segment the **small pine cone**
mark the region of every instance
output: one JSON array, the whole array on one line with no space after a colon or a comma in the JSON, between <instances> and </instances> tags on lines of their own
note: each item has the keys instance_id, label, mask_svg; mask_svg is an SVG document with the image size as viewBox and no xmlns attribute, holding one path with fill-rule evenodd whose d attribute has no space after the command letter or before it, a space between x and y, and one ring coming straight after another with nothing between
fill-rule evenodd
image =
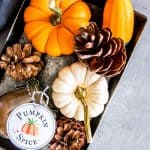
<instances>
[{"instance_id":1,"label":"small pine cone","mask_svg":"<svg viewBox=\"0 0 150 150\"><path fill-rule=\"evenodd\" d=\"M87 65L91 71L95 71L98 74L102 74L109 77L113 77L121 73L125 66L127 57L126 52L125 46L123 40L119 38L112 38L112 33L109 28L105 28L100 30L97 26L95 22L91 22L87 28L81 28L79 29L79 33L74 37L75 43L75 51L80 61Z\"/></svg>"},{"instance_id":2,"label":"small pine cone","mask_svg":"<svg viewBox=\"0 0 150 150\"><path fill-rule=\"evenodd\" d=\"M15 79L16 80L26 80L33 77L36 77L41 70L44 64L42 60L41 59L41 54L32 50L32 45L29 43L27 43L23 45L19 44L14 44L14 45L10 47L10 46L6 48L6 54L2 54L0 58L0 68L6 70L6 74Z\"/></svg>"},{"instance_id":3,"label":"small pine cone","mask_svg":"<svg viewBox=\"0 0 150 150\"><path fill-rule=\"evenodd\" d=\"M62 117L57 120L57 127L56 132L53 139L50 144L50 150L79 150L83 149L84 146L86 142L86 136L85 132L84 123L76 120L75 119L71 119L63 117Z\"/></svg>"}]
</instances>

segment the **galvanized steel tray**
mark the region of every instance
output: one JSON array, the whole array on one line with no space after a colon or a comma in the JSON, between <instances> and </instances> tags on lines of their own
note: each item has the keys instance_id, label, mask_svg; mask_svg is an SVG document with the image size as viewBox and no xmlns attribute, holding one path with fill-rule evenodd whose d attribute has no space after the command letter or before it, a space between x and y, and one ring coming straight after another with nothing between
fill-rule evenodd
<instances>
[{"instance_id":1,"label":"galvanized steel tray","mask_svg":"<svg viewBox=\"0 0 150 150\"><path fill-rule=\"evenodd\" d=\"M143 30L146 22L147 20L146 16L136 11L135 10L135 15L134 32L131 40L126 46L128 59L127 60L127 64L125 70L118 76L109 80L109 88L110 96L109 101L105 107L103 114L93 119L91 123L92 132L93 136L97 128L101 123L108 108L111 101L111 98L120 79L123 73L127 68L129 59L132 59L132 53L137 50L135 49L134 49ZM26 41L25 37L23 33L24 26L23 15L25 9L28 5L29 4L29 0L22 0L22 4L15 19L11 26L7 27L7 31L0 33L0 37L3 39L0 42L0 53L2 53L7 45L11 45L16 42L21 41L19 42L24 42ZM75 54L70 56L52 57L44 56L44 58L46 65L42 72L39 74L38 78L41 82L41 85L44 87L48 84L50 87L51 85L59 70L64 66L70 64L76 60ZM0 74L1 74L0 83L0 95L4 95L4 94L17 88L21 86L24 86L25 82L17 82L8 77L1 71ZM100 24L102 23L101 19L102 15L102 11L105 3L105 0L100 1L92 0L85 0L89 5L92 10L93 14L92 15L92 21L96 21ZM0 147L3 147L4 149L13 150L17 150L10 142L10 141L0 136ZM51 88L50 88L49 92L51 95ZM84 148L87 149L88 145ZM99 8L97 7L95 6L99 6Z\"/></svg>"}]
</instances>

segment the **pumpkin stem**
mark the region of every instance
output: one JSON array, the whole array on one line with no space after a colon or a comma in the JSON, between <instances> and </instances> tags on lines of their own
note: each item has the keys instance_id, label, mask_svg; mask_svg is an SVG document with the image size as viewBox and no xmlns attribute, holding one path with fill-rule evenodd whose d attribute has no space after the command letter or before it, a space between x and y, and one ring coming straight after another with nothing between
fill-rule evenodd
<instances>
[{"instance_id":1,"label":"pumpkin stem","mask_svg":"<svg viewBox=\"0 0 150 150\"><path fill-rule=\"evenodd\" d=\"M27 90L28 88L29 95L33 95L31 94L35 91L39 91L40 89L39 81L37 79L33 78L29 80L28 80L26 84Z\"/></svg>"},{"instance_id":2,"label":"pumpkin stem","mask_svg":"<svg viewBox=\"0 0 150 150\"><path fill-rule=\"evenodd\" d=\"M39 82L37 79L33 78L29 80L28 80L26 84L26 86L28 90L28 94L32 96L34 92L36 92L40 91L40 87ZM35 103L39 103L39 98L40 97L36 96L35 97L36 100L32 101Z\"/></svg>"},{"instance_id":3,"label":"pumpkin stem","mask_svg":"<svg viewBox=\"0 0 150 150\"><path fill-rule=\"evenodd\" d=\"M33 125L38 121L33 119L33 117L31 120L29 117L27 122L29 125Z\"/></svg>"},{"instance_id":4,"label":"pumpkin stem","mask_svg":"<svg viewBox=\"0 0 150 150\"><path fill-rule=\"evenodd\" d=\"M61 23L62 11L62 9L56 6L56 4L55 0L50 0L49 3L49 9L55 13L50 16L50 22L53 23L51 24L55 26Z\"/></svg>"},{"instance_id":5,"label":"pumpkin stem","mask_svg":"<svg viewBox=\"0 0 150 150\"><path fill-rule=\"evenodd\" d=\"M75 92L75 96L80 100L84 108L84 122L86 133L87 138L87 142L90 143L92 142L92 137L90 124L90 120L89 115L88 106L85 100L85 98L87 94L87 93L86 89L78 86Z\"/></svg>"}]
</instances>

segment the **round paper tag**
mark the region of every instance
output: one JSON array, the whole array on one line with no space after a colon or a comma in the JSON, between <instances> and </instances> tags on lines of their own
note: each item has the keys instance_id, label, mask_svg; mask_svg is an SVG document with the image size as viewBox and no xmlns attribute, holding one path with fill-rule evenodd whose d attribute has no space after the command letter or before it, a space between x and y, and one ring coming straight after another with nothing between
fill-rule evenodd
<instances>
[{"instance_id":1,"label":"round paper tag","mask_svg":"<svg viewBox=\"0 0 150 150\"><path fill-rule=\"evenodd\" d=\"M56 124L55 119L53 114L50 110L45 107L41 105L32 103L27 103L29 104L25 104L21 105L13 110L9 116L7 123L7 132L10 139L13 144L17 147L21 149L33 149L35 150L40 149L45 146L50 142L53 137L55 132Z\"/></svg>"}]
</instances>

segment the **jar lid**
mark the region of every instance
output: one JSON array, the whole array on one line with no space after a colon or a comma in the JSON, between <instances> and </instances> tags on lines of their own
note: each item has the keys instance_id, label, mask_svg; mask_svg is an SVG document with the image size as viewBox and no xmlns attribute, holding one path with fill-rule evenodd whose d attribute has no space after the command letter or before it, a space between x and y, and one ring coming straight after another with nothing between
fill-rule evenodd
<instances>
[{"instance_id":1,"label":"jar lid","mask_svg":"<svg viewBox=\"0 0 150 150\"><path fill-rule=\"evenodd\" d=\"M13 110L10 114L7 121L7 133L10 140L15 146L21 149L28 149L32 150L33 149L35 150L40 149L49 144L53 137L55 132L56 127L56 123L55 118L52 112L47 108L39 104L32 103L29 103L21 105Z\"/></svg>"}]
</instances>

